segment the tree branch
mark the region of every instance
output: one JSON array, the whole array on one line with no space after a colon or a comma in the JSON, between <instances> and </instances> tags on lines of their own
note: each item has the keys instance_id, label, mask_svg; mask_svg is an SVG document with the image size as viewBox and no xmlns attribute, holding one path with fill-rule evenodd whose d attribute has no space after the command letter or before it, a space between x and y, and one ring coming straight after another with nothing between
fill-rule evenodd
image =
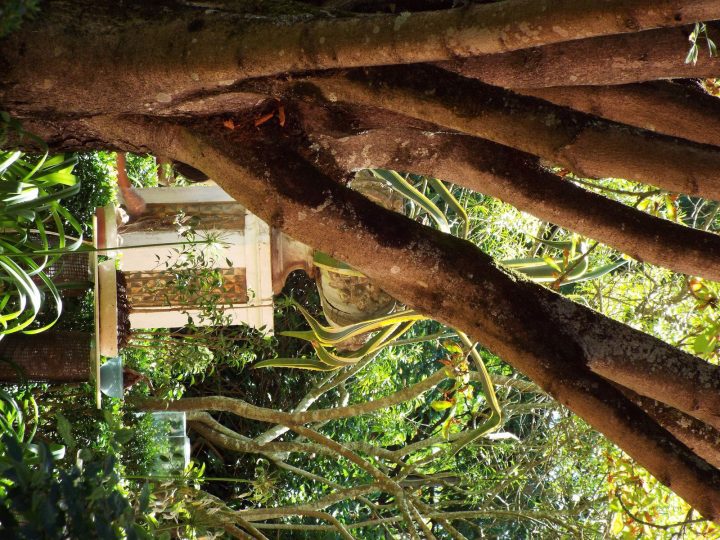
<instances>
[{"instance_id":1,"label":"tree branch","mask_svg":"<svg viewBox=\"0 0 720 540\"><path fill-rule=\"evenodd\" d=\"M230 412L246 418L288 426L358 416L396 405L414 398L433 388L449 376L444 368L427 378L415 384L386 397L371 401L332 409L318 409L304 412L290 413L254 406L242 400L221 396L214 396L183 398L173 401L149 398L138 398L134 402L138 407L148 410L203 411L221 411Z\"/></svg>"},{"instance_id":2,"label":"tree branch","mask_svg":"<svg viewBox=\"0 0 720 540\"><path fill-rule=\"evenodd\" d=\"M623 178L659 186L671 191L720 200L720 183L718 179L720 167L720 150L608 122L533 98L522 96L429 67L394 66L390 68L375 68L347 77L315 77L307 80L323 92L326 98L382 108L465 133L487 139L541 157L552 165L560 165L582 176Z\"/></svg>"},{"instance_id":3,"label":"tree branch","mask_svg":"<svg viewBox=\"0 0 720 540\"><path fill-rule=\"evenodd\" d=\"M689 48L688 37L693 27L661 29L621 35L612 35L541 47L531 48L509 53L457 60L440 64L444 67L491 84L507 88L536 88L566 86L609 85L635 83L662 79L685 78L711 78L720 77L720 58L709 56L706 51L701 51L696 64L684 62ZM708 24L709 37L720 44L720 32L712 24Z\"/></svg>"},{"instance_id":4,"label":"tree branch","mask_svg":"<svg viewBox=\"0 0 720 540\"><path fill-rule=\"evenodd\" d=\"M720 239L718 235L687 227L648 214L579 187L543 168L534 156L477 138L459 134L430 131L426 128L403 127L401 117L387 116L386 122L400 127L376 129L374 120L367 123L351 124L359 127L338 133L332 130L332 113L325 115L322 109L302 104L302 123L309 129L310 141L307 157L321 164L331 161L334 167L346 171L377 167L424 174L448 180L478 192L495 197L537 217L601 242L637 259L672 269L678 272L720 280ZM345 118L351 122L359 118L345 110Z\"/></svg>"},{"instance_id":5,"label":"tree branch","mask_svg":"<svg viewBox=\"0 0 720 540\"><path fill-rule=\"evenodd\" d=\"M695 87L664 81L646 83L611 86L599 86L536 88L521 88L513 90L521 94L536 97L563 106L643 129L704 144L720 146L720 99L709 94L697 85Z\"/></svg>"},{"instance_id":6,"label":"tree branch","mask_svg":"<svg viewBox=\"0 0 720 540\"><path fill-rule=\"evenodd\" d=\"M0 60L4 68L0 99L3 108L17 112L29 105L27 95L34 95L32 103L43 103L43 109L78 114L161 110L197 92L211 95L243 79L320 69L434 61L502 52L602 35L629 33L660 27L671 27L720 18L720 8L715 0L691 0L680 4L670 0L607 0L600 4L592 0L522 0L485 4L469 4L463 8L427 12L334 17L322 16L308 5L303 13L294 5L289 13L280 3L260 11L256 6L246 12L186 9L177 4L171 15L149 11L136 2L121 19L112 10L113 2L93 2L92 18L88 18L88 2L54 2L45 6L42 18L2 42ZM113 75L113 92L105 92L106 77L92 77L85 69L89 68ZM53 54L47 54L46 43L53 43Z\"/></svg>"},{"instance_id":7,"label":"tree branch","mask_svg":"<svg viewBox=\"0 0 720 540\"><path fill-rule=\"evenodd\" d=\"M622 386L621 391L644 410L662 426L697 454L720 470L720 431L691 416L651 398L640 395Z\"/></svg>"}]
</instances>

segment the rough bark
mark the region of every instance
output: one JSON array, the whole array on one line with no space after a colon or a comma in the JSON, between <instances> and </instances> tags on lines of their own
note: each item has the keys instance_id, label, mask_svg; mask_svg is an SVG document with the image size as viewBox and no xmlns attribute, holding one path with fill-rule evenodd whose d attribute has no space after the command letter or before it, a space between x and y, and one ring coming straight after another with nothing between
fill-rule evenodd
<instances>
[{"instance_id":1,"label":"rough bark","mask_svg":"<svg viewBox=\"0 0 720 540\"><path fill-rule=\"evenodd\" d=\"M652 30L630 34L606 36L534 48L529 48L509 53L457 60L441 64L441 66L504 88L532 88L589 85L616 85L664 79L685 78L709 78L720 77L720 58L709 56L704 42L700 41L700 53L696 64L684 62L690 46L687 38L693 27ZM716 44L720 44L720 30L711 25L709 34Z\"/></svg>"},{"instance_id":2,"label":"rough bark","mask_svg":"<svg viewBox=\"0 0 720 540\"><path fill-rule=\"evenodd\" d=\"M649 83L609 86L560 87L540 88L523 88L515 89L516 93L536 97L563 106L618 122L655 132L704 144L720 146L720 99L709 94L697 86L695 88L670 82L659 81Z\"/></svg>"},{"instance_id":3,"label":"rough bark","mask_svg":"<svg viewBox=\"0 0 720 540\"><path fill-rule=\"evenodd\" d=\"M220 90L243 79L319 69L432 61L502 52L602 35L626 33L720 18L720 5L714 0L607 0L600 4L592 0L521 0L467 6L463 8L417 13L381 14L358 17L320 17L319 11L278 13L270 8L257 14L188 8L174 2L171 10L153 10L139 2L130 2L121 8L109 1L49 2L40 20L0 45L0 64L3 68L0 102L14 109L26 105L28 94L50 111L72 103L76 113L95 113L117 111L159 110L198 91ZM115 92L102 92L111 75Z\"/></svg>"},{"instance_id":4,"label":"rough bark","mask_svg":"<svg viewBox=\"0 0 720 540\"><path fill-rule=\"evenodd\" d=\"M720 431L720 371L718 367L696 357L682 358L668 356L663 350L642 350L642 354L634 354L625 347L611 347L606 345L597 347L598 353L589 355L588 364L592 371L640 394L665 403L702 421ZM622 336L617 334L614 339L619 340Z\"/></svg>"},{"instance_id":5,"label":"rough bark","mask_svg":"<svg viewBox=\"0 0 720 540\"><path fill-rule=\"evenodd\" d=\"M316 77L310 79L330 101L342 101L380 107L503 144L541 157L553 165L560 165L584 177L618 177L656 185L678 193L685 193L720 200L720 150L713 147L702 146L605 121L533 98L522 96L435 69L395 67L374 69L347 77Z\"/></svg>"},{"instance_id":6,"label":"rough bark","mask_svg":"<svg viewBox=\"0 0 720 540\"><path fill-rule=\"evenodd\" d=\"M307 156L320 164L330 161L343 171L380 167L434 176L500 199L543 220L551 222L611 246L637 259L673 269L678 272L720 280L720 239L718 235L683 226L642 212L581 188L543 168L534 156L491 142L457 133L438 132L439 128L403 126L403 118L375 111L360 111L327 109L302 103L302 121L311 138ZM381 125L397 126L392 128L377 128Z\"/></svg>"},{"instance_id":7,"label":"rough bark","mask_svg":"<svg viewBox=\"0 0 720 540\"><path fill-rule=\"evenodd\" d=\"M471 189L498 197L545 220L559 224L615 246L624 253L637 254L641 250L647 260L679 270L677 263L688 247L715 244L713 251L720 255L720 237L671 223L586 191L540 168L533 157L495 144L461 135L419 133L400 128L396 130L361 130L361 134L340 139L319 135L315 140L333 156L335 162L348 170L367 167L390 167L402 170L409 165L411 170L452 180ZM590 359L590 367L594 371L644 395L669 404L715 427L720 429L720 372L717 367L699 359L654 358L652 350L643 355L627 357L627 350L613 355ZM700 249L693 258L700 265L692 265L694 270L718 274L710 267L701 268L706 251ZM324 123L316 108L313 113L303 115L309 118L306 125ZM310 129L311 133L328 133L328 129ZM658 374L648 379L647 373ZM701 235L708 243L700 241Z\"/></svg>"},{"instance_id":8,"label":"rough bark","mask_svg":"<svg viewBox=\"0 0 720 540\"><path fill-rule=\"evenodd\" d=\"M605 344L598 339L623 336L623 346L636 355L652 351L655 357L667 355L683 359L693 358L660 341L605 318L502 269L471 244L429 229L373 204L322 175L282 145L281 132L268 130L265 141L255 130L221 130L221 119L193 126L194 134L186 129L145 122L122 122L115 119L95 118L92 127L107 140L124 140L140 147L162 149L165 154L192 165L218 179L232 196L272 225L360 269L404 303L463 330L536 381L544 389L606 435L711 520L720 517L720 473L690 451L621 394L613 385L590 373L584 365L583 358L596 356ZM579 332L573 321L585 324ZM595 325L594 332L587 332L588 325Z\"/></svg>"},{"instance_id":9,"label":"rough bark","mask_svg":"<svg viewBox=\"0 0 720 540\"><path fill-rule=\"evenodd\" d=\"M620 388L622 392L645 411L662 426L666 429L698 455L720 470L720 431L707 425L693 417L653 399L642 396L625 388Z\"/></svg>"}]
</instances>

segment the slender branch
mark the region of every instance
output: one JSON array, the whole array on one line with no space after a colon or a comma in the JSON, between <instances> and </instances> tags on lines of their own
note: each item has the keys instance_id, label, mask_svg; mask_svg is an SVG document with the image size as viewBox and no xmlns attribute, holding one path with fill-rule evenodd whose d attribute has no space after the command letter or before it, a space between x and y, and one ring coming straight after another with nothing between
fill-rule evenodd
<instances>
[{"instance_id":1,"label":"slender branch","mask_svg":"<svg viewBox=\"0 0 720 540\"><path fill-rule=\"evenodd\" d=\"M345 418L367 414L413 399L434 387L448 377L445 369L441 369L429 377L409 387L403 389L389 396L371 401L334 409L321 409L296 413L288 413L255 406L241 400L220 396L185 398L173 401L151 398L138 398L134 400L134 404L144 410L206 411L220 411L229 412L250 419L286 425L291 425Z\"/></svg>"},{"instance_id":2,"label":"slender branch","mask_svg":"<svg viewBox=\"0 0 720 540\"><path fill-rule=\"evenodd\" d=\"M251 521L257 521L273 519L279 516L289 515L288 513L294 511L317 510L323 510L333 505L343 501L355 499L362 495L381 491L381 486L377 483L373 483L354 487L340 489L322 498L299 505L284 507L262 508L255 508L237 511L237 515L241 516L245 519Z\"/></svg>"},{"instance_id":3,"label":"slender branch","mask_svg":"<svg viewBox=\"0 0 720 540\"><path fill-rule=\"evenodd\" d=\"M409 506L406 499L404 497L396 498L396 505L400 511L400 513L407 527L408 532L412 540L420 540L416 526L414 521L410 513Z\"/></svg>"},{"instance_id":4,"label":"slender branch","mask_svg":"<svg viewBox=\"0 0 720 540\"><path fill-rule=\"evenodd\" d=\"M362 469L375 479L383 489L395 495L402 496L403 492L403 488L376 467L364 459L341 444L311 429L295 425L290 428L300 435L324 445L333 450L339 455L350 461Z\"/></svg>"},{"instance_id":5,"label":"slender branch","mask_svg":"<svg viewBox=\"0 0 720 540\"><path fill-rule=\"evenodd\" d=\"M633 521L656 529L667 530L677 527L685 526L689 524L707 522L707 519L690 519L680 522L668 524L657 524L643 520L631 512L622 499L620 493L616 493L616 497L626 515L628 515Z\"/></svg>"},{"instance_id":6,"label":"slender branch","mask_svg":"<svg viewBox=\"0 0 720 540\"><path fill-rule=\"evenodd\" d=\"M264 534L254 527L254 525L241 518L236 517L237 522L244 528L252 533L257 540L269 540Z\"/></svg>"},{"instance_id":7,"label":"slender branch","mask_svg":"<svg viewBox=\"0 0 720 540\"><path fill-rule=\"evenodd\" d=\"M324 394L333 389L358 373L374 360L375 354L367 357L354 365L344 369L339 373L335 372L327 376L313 387L303 398L293 410L293 413L303 412L307 410ZM259 443L263 443L271 441L286 432L288 428L284 426L275 426L254 439Z\"/></svg>"}]
</instances>

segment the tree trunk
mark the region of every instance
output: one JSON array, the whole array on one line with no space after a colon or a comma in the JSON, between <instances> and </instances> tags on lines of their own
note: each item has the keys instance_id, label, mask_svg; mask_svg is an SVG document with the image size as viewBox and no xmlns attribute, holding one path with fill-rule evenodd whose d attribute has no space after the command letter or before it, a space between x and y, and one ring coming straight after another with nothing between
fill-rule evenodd
<instances>
[{"instance_id":1,"label":"tree trunk","mask_svg":"<svg viewBox=\"0 0 720 540\"><path fill-rule=\"evenodd\" d=\"M586 51L569 73L592 74L594 58L612 68L613 51L588 47L588 37L629 32L631 39L647 39L642 30L720 18L718 0L605 0L516 0L436 12L333 18L311 12L272 18L265 13L231 13L234 3L222 3L217 13L168 1L167 11L139 2L124 3L122 12L113 2L50 2L41 19L0 44L0 107L21 116L56 149L110 148L169 156L209 174L250 211L294 237L356 267L399 301L472 335L606 435L710 519L720 519L720 472L694 453L610 382L587 367L631 357L635 366L650 366L647 384L635 383L636 375L622 380L651 395L654 378L668 386L674 376L676 396L657 396L686 408L710 411L715 399L707 393L695 397L686 381L707 381L687 376L678 366L694 365L697 359L653 338L604 317L506 271L471 244L430 229L377 206L328 177L345 178L350 157L328 157L321 147L313 158L313 148L296 118L279 115L284 102L275 97L322 102L318 87L329 101L345 99L370 110L379 106L417 118L409 123L436 135L440 126L490 138L589 176L620 176L649 182L674 191L719 198L720 152L713 148L631 129L428 67L394 67L320 77L313 75L301 82L272 79L247 81L226 94L227 87L246 79L308 70L443 60L543 45L554 48L557 64L545 71L563 72L558 51ZM636 81L648 76L642 60L617 67L618 79L633 71ZM496 175L491 164L489 177L503 180L492 189L514 193L507 167ZM487 168L482 159L466 156L458 172ZM552 198L561 192L555 184L536 205L551 214ZM518 199L532 205L532 177L527 178ZM560 198L582 227L580 211L567 193ZM399 142L398 160L414 154ZM341 113L329 131L345 130ZM610 369L602 372L613 381L621 370ZM700 265L690 246L683 256ZM293 424L302 435L320 435ZM637 228L650 227L638 217ZM535 173L538 161L527 158ZM270 111L272 120L260 121Z\"/></svg>"},{"instance_id":2,"label":"tree trunk","mask_svg":"<svg viewBox=\"0 0 720 540\"><path fill-rule=\"evenodd\" d=\"M76 331L58 332L49 331L39 336L16 333L5 335L0 341L0 382L32 381L56 383L87 382L90 376L91 353L91 334Z\"/></svg>"},{"instance_id":3,"label":"tree trunk","mask_svg":"<svg viewBox=\"0 0 720 540\"><path fill-rule=\"evenodd\" d=\"M690 47L688 40L692 27L671 29L661 29L622 35L613 35L533 48L528 48L510 53L471 58L440 64L445 68L482 80L487 83L507 88L537 88L563 86L612 85L678 78L709 78L720 77L720 58L710 56L703 40L699 42L700 51L696 65L684 62ZM720 44L720 31L711 24L709 28L709 36L716 44Z\"/></svg>"}]
</instances>

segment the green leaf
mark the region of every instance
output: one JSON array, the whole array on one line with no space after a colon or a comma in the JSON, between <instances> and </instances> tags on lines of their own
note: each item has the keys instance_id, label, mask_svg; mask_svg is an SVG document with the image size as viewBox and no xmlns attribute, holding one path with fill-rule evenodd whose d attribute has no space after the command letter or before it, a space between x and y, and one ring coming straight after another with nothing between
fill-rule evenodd
<instances>
[{"instance_id":1,"label":"green leaf","mask_svg":"<svg viewBox=\"0 0 720 540\"><path fill-rule=\"evenodd\" d=\"M718 343L716 332L716 330L711 333L704 333L696 337L693 343L693 349L696 354L705 354L713 352L716 348Z\"/></svg>"},{"instance_id":2,"label":"green leaf","mask_svg":"<svg viewBox=\"0 0 720 540\"><path fill-rule=\"evenodd\" d=\"M342 275L358 277L364 277L366 276L345 263L340 261L323 252L317 251L313 254L313 264L318 267L327 269L332 272Z\"/></svg>"},{"instance_id":3,"label":"green leaf","mask_svg":"<svg viewBox=\"0 0 720 540\"><path fill-rule=\"evenodd\" d=\"M464 351L460 345L450 340L444 340L442 343L443 348L451 354L456 355L464 355Z\"/></svg>"},{"instance_id":4,"label":"green leaf","mask_svg":"<svg viewBox=\"0 0 720 540\"><path fill-rule=\"evenodd\" d=\"M316 371L332 371L338 368L337 367L328 365L314 358L276 358L258 362L253 365L253 368L261 368L272 367L289 368L302 369Z\"/></svg>"},{"instance_id":5,"label":"green leaf","mask_svg":"<svg viewBox=\"0 0 720 540\"><path fill-rule=\"evenodd\" d=\"M566 281L562 284L576 283L599 278L629 263L627 259L622 259L602 266L585 273L581 276Z\"/></svg>"},{"instance_id":6,"label":"green leaf","mask_svg":"<svg viewBox=\"0 0 720 540\"><path fill-rule=\"evenodd\" d=\"M117 442L123 445L128 443L134 438L134 433L132 429L126 428L120 428L115 433L115 438Z\"/></svg>"},{"instance_id":7,"label":"green leaf","mask_svg":"<svg viewBox=\"0 0 720 540\"><path fill-rule=\"evenodd\" d=\"M469 235L470 222L467 213L463 207L447 188L443 182L438 179L432 177L428 177L428 182L432 189L437 192L443 200L457 215L463 225L461 238L467 239Z\"/></svg>"},{"instance_id":8,"label":"green leaf","mask_svg":"<svg viewBox=\"0 0 720 540\"><path fill-rule=\"evenodd\" d=\"M50 454L54 460L61 460L65 457L66 451L66 446L55 443L51 443L48 448L50 452Z\"/></svg>"},{"instance_id":9,"label":"green leaf","mask_svg":"<svg viewBox=\"0 0 720 540\"><path fill-rule=\"evenodd\" d=\"M710 57L717 56L717 49L716 45L712 39L707 38L707 43Z\"/></svg>"},{"instance_id":10,"label":"green leaf","mask_svg":"<svg viewBox=\"0 0 720 540\"><path fill-rule=\"evenodd\" d=\"M441 231L449 234L451 232L449 224L443 212L429 199L422 193L413 186L397 172L391 170L379 169L371 169L370 172L376 177L386 181L399 193L422 208L435 223Z\"/></svg>"},{"instance_id":11,"label":"green leaf","mask_svg":"<svg viewBox=\"0 0 720 540\"><path fill-rule=\"evenodd\" d=\"M441 429L441 434L443 438L448 439L449 439L450 430L452 423L452 417L448 417L443 423Z\"/></svg>"},{"instance_id":12,"label":"green leaf","mask_svg":"<svg viewBox=\"0 0 720 540\"><path fill-rule=\"evenodd\" d=\"M547 255L543 255L542 260L550 267L558 272L562 272L562 267L561 269L560 263L563 261L557 261Z\"/></svg>"},{"instance_id":13,"label":"green leaf","mask_svg":"<svg viewBox=\"0 0 720 540\"><path fill-rule=\"evenodd\" d=\"M71 425L67 418L60 412L57 412L55 416L56 416L57 426L58 431L69 451L73 451L76 445L76 442L72 434L72 430Z\"/></svg>"},{"instance_id":14,"label":"green leaf","mask_svg":"<svg viewBox=\"0 0 720 540\"><path fill-rule=\"evenodd\" d=\"M445 400L436 400L438 401L434 401L429 405L436 411L442 411L450 408L453 407L453 403L449 401Z\"/></svg>"},{"instance_id":15,"label":"green leaf","mask_svg":"<svg viewBox=\"0 0 720 540\"><path fill-rule=\"evenodd\" d=\"M366 321L343 327L333 327L322 325L300 305L293 302L311 327L315 339L322 345L336 345L358 335L366 333L398 323L423 320L428 318L411 310L407 310L394 313ZM283 335L304 338L307 334L304 332L300 333L296 332L284 332Z\"/></svg>"},{"instance_id":16,"label":"green leaf","mask_svg":"<svg viewBox=\"0 0 720 540\"><path fill-rule=\"evenodd\" d=\"M140 494L139 501L139 510L143 513L147 512L149 506L150 500L150 484L146 482L143 486Z\"/></svg>"}]
</instances>

